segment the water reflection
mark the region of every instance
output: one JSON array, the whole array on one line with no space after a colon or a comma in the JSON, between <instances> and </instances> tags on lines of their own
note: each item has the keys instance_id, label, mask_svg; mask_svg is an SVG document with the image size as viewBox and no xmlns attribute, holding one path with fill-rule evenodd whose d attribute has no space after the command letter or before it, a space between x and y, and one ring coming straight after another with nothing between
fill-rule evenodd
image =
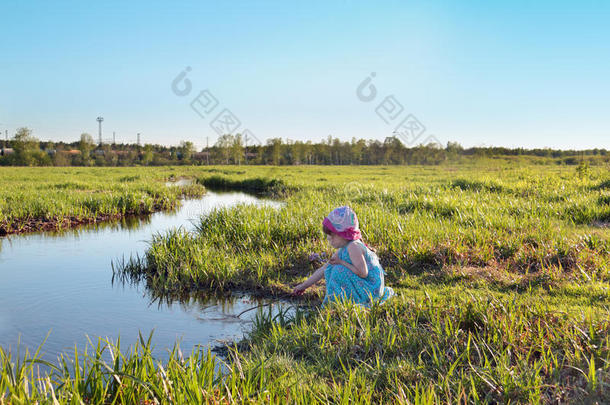
<instances>
[{"instance_id":1,"label":"water reflection","mask_svg":"<svg viewBox=\"0 0 610 405\"><path fill-rule=\"evenodd\" d=\"M180 308L182 312L193 312L198 314L197 319L203 322L209 321L242 322L241 316L253 310L275 304L280 308L284 304L289 305L284 301L275 299L257 298L244 293L224 293L204 291L176 291L166 292L156 290L147 284L146 279L123 272L115 272L112 279L112 285L116 288L131 288L139 286L145 287L141 291L142 297L148 302L148 306L161 310L170 310L176 307Z\"/></svg>"},{"instance_id":2,"label":"water reflection","mask_svg":"<svg viewBox=\"0 0 610 405\"><path fill-rule=\"evenodd\" d=\"M242 303L250 303L255 306L264 304L272 301L264 299L260 299L251 297L247 294L238 294L203 291L174 291L168 292L156 290L146 283L145 276L140 277L131 273L119 271L114 271L112 279L112 286L115 288L130 288L143 287L142 292L142 296L147 300L149 307L155 307L160 310L167 309L171 309L177 305L183 310L188 311L194 310L203 311L211 307L215 307L224 311L231 311L235 306L236 299L239 298ZM114 262L113 265L119 267L122 265Z\"/></svg>"},{"instance_id":3,"label":"water reflection","mask_svg":"<svg viewBox=\"0 0 610 405\"><path fill-rule=\"evenodd\" d=\"M84 348L88 337L106 337L115 340L120 336L122 341L129 344L137 341L140 333L147 335L154 329L155 353L163 358L179 338L184 351L188 351L197 345L213 344L218 340L228 340L239 338L256 312L249 309L266 302L254 300L247 296L220 297L202 293L179 295L155 295L142 283L131 283L116 279L112 281L112 262L118 257L132 257L143 256L153 235L179 226L192 231L196 222L214 208L231 206L239 203L254 204L274 204L243 193L210 193L200 199L183 201L182 206L173 212L159 212L143 217L129 217L116 221L85 225L71 230L10 236L0 240L0 347L15 347L20 338L23 347L35 349L51 331L43 350L43 359L53 361L57 355L77 345Z\"/></svg>"},{"instance_id":4,"label":"water reflection","mask_svg":"<svg viewBox=\"0 0 610 405\"><path fill-rule=\"evenodd\" d=\"M44 235L48 237L63 237L67 235L77 236L83 233L87 232L103 230L105 229L113 231L130 230L134 230L151 223L151 218L153 214L146 214L148 215L136 216L137 215L127 216L117 220L104 221L93 223L83 224L73 228L56 230L44 232ZM166 215L171 215L172 211L166 211Z\"/></svg>"},{"instance_id":5,"label":"water reflection","mask_svg":"<svg viewBox=\"0 0 610 405\"><path fill-rule=\"evenodd\" d=\"M191 178L180 177L176 179L170 179L170 181L166 182L165 185L171 187L176 187L189 186L193 184L194 184L195 180Z\"/></svg>"}]
</instances>

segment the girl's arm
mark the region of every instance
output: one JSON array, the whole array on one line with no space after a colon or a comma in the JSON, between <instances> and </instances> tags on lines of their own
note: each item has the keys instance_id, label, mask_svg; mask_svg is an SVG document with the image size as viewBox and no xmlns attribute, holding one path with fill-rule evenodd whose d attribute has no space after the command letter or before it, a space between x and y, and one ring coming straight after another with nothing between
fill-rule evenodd
<instances>
[{"instance_id":1,"label":"girl's arm","mask_svg":"<svg viewBox=\"0 0 610 405\"><path fill-rule=\"evenodd\" d=\"M333 264L340 264L346 267L361 278L366 278L368 275L368 269L362 248L356 244L349 244L347 247L348 253L350 258L351 264L336 257L331 258L330 263Z\"/></svg>"},{"instance_id":2,"label":"girl's arm","mask_svg":"<svg viewBox=\"0 0 610 405\"><path fill-rule=\"evenodd\" d=\"M293 295L302 295L306 289L310 287L315 284L323 278L324 278L324 272L329 263L326 263L315 271L306 281L296 286L293 291Z\"/></svg>"}]
</instances>

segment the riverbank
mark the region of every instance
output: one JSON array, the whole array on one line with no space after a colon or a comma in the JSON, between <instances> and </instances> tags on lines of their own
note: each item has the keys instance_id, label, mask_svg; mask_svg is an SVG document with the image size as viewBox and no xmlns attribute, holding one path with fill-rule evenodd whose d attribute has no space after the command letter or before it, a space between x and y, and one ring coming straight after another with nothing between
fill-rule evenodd
<instances>
[{"instance_id":1,"label":"riverbank","mask_svg":"<svg viewBox=\"0 0 610 405\"><path fill-rule=\"evenodd\" d=\"M182 172L168 168L161 170L133 168L0 168L0 182L2 186L0 193L0 236L45 231L68 229L82 225L120 219L124 217L146 215L159 211L175 209L181 198L201 196L205 193L205 188L199 184L191 184L178 187L167 187L165 183L180 176Z\"/></svg>"}]
</instances>

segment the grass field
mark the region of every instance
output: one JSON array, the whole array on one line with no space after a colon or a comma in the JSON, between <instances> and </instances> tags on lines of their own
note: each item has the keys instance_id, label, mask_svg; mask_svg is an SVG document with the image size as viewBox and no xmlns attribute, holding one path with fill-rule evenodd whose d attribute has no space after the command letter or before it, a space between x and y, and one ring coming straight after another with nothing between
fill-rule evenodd
<instances>
[{"instance_id":1,"label":"grass field","mask_svg":"<svg viewBox=\"0 0 610 405\"><path fill-rule=\"evenodd\" d=\"M164 186L166 181L180 176L183 171L170 168L151 170L144 170L136 168L99 168L95 169L77 168L0 168L0 235L33 231L61 229L84 223L118 218L122 216L147 214L155 211L174 208L182 195L194 196L204 194L204 188L198 185L188 187L172 188Z\"/></svg>"},{"instance_id":2,"label":"grass field","mask_svg":"<svg viewBox=\"0 0 610 405\"><path fill-rule=\"evenodd\" d=\"M311 252L330 252L320 226L321 220L334 207L348 203L358 212L365 241L375 247L388 274L386 280L398 293L389 303L366 310L346 303L320 310L315 307L277 316L261 313L247 338L229 351L227 374L214 373L220 361L202 350L182 359L178 352L162 366L146 352L146 341L122 356L107 342L79 354L79 361L64 359L49 379L34 375L34 362L24 363L25 357L1 352L0 393L6 393L3 401L52 401L55 396L59 402L188 402L398 402L417 403L498 402L506 403L605 402L610 400L610 288L610 175L607 167L593 167L584 172L573 167L533 165L514 166L506 162L478 161L456 166L420 167L239 167L177 168L175 175L193 176L206 188L222 187L260 192L286 201L282 208L243 206L217 210L202 219L195 232L175 231L155 238L145 256L117 266L118 275L143 282L157 294L183 294L191 291L228 292L242 289L258 295L284 297L314 269L307 259ZM108 193L139 192L119 183L124 176L138 177L132 186L158 188L173 169L118 169L103 190L122 190ZM21 216L2 207L5 220L19 222L35 204L44 204L46 211L73 215L81 200L72 200L59 211L53 198L38 201L34 192L27 194ZM40 179L31 179L29 169L9 169L1 174L13 180L14 189L34 189L48 175L62 177L51 170ZM318 303L324 294L321 286L294 303ZM99 352L113 352L114 365L103 361ZM108 169L76 169L91 177ZM89 191L102 186L91 179Z\"/></svg>"}]
</instances>

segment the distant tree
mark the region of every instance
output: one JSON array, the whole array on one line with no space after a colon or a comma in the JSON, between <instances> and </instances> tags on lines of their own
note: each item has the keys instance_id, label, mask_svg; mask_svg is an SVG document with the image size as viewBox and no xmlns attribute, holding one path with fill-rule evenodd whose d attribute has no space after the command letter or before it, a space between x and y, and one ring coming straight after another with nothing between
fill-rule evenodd
<instances>
[{"instance_id":1,"label":"distant tree","mask_svg":"<svg viewBox=\"0 0 610 405\"><path fill-rule=\"evenodd\" d=\"M153 161L154 157L153 150L153 146L147 143L144 147L144 152L142 156L141 163L144 165L150 165Z\"/></svg>"},{"instance_id":2,"label":"distant tree","mask_svg":"<svg viewBox=\"0 0 610 405\"><path fill-rule=\"evenodd\" d=\"M464 150L462 146L457 142L453 142L449 141L445 149L447 153L447 157L450 159L456 159L463 151Z\"/></svg>"},{"instance_id":3,"label":"distant tree","mask_svg":"<svg viewBox=\"0 0 610 405\"><path fill-rule=\"evenodd\" d=\"M273 138L267 140L267 145L268 145L271 157L271 163L274 165L279 165L280 163L281 153L282 139L280 138Z\"/></svg>"},{"instance_id":4,"label":"distant tree","mask_svg":"<svg viewBox=\"0 0 610 405\"><path fill-rule=\"evenodd\" d=\"M285 143L282 147L281 158L282 164L290 165L294 164L296 159L295 156L295 143L292 139L287 139Z\"/></svg>"},{"instance_id":5,"label":"distant tree","mask_svg":"<svg viewBox=\"0 0 610 405\"><path fill-rule=\"evenodd\" d=\"M314 160L312 159L314 158L313 153L313 146L311 141L307 141L307 142L303 144L303 150L304 158L307 164L312 164Z\"/></svg>"},{"instance_id":6,"label":"distant tree","mask_svg":"<svg viewBox=\"0 0 610 405\"><path fill-rule=\"evenodd\" d=\"M58 151L53 157L53 165L56 166L70 166L71 162L69 158L67 157L65 152L61 151Z\"/></svg>"},{"instance_id":7,"label":"distant tree","mask_svg":"<svg viewBox=\"0 0 610 405\"><path fill-rule=\"evenodd\" d=\"M356 140L356 138L352 138L351 145L351 153L353 160L352 164L353 163L357 164L361 164L362 162L363 153L366 147L366 142L363 140Z\"/></svg>"},{"instance_id":8,"label":"distant tree","mask_svg":"<svg viewBox=\"0 0 610 405\"><path fill-rule=\"evenodd\" d=\"M234 139L233 135L229 134L222 134L218 139L215 145L227 164L229 164L229 160L231 156L231 149L234 143Z\"/></svg>"},{"instance_id":9,"label":"distant tree","mask_svg":"<svg viewBox=\"0 0 610 405\"><path fill-rule=\"evenodd\" d=\"M95 147L95 143L93 138L90 134L86 133L82 133L80 138L79 145L79 149L81 153L81 159L83 166L87 166L91 165L91 152Z\"/></svg>"},{"instance_id":10,"label":"distant tree","mask_svg":"<svg viewBox=\"0 0 610 405\"><path fill-rule=\"evenodd\" d=\"M18 129L11 143L15 154L9 156L9 164L23 166L33 166L39 164L43 154L40 148L38 139L32 136L32 132L30 128L23 127Z\"/></svg>"},{"instance_id":11,"label":"distant tree","mask_svg":"<svg viewBox=\"0 0 610 405\"><path fill-rule=\"evenodd\" d=\"M195 152L195 148L193 143L189 141L181 141L179 151L181 155L181 160L187 163L191 161L193 153Z\"/></svg>"},{"instance_id":12,"label":"distant tree","mask_svg":"<svg viewBox=\"0 0 610 405\"><path fill-rule=\"evenodd\" d=\"M403 144L397 137L394 136L390 137L386 137L383 144L384 150L384 164L403 164L405 160L405 148Z\"/></svg>"},{"instance_id":13,"label":"distant tree","mask_svg":"<svg viewBox=\"0 0 610 405\"><path fill-rule=\"evenodd\" d=\"M108 166L116 166L118 162L118 158L117 154L113 149L111 145L103 145L105 165Z\"/></svg>"},{"instance_id":14,"label":"distant tree","mask_svg":"<svg viewBox=\"0 0 610 405\"><path fill-rule=\"evenodd\" d=\"M586 158L590 165L610 164L610 155L606 149L571 150L509 148L498 146L486 146L463 148L458 142L448 142L444 148L439 143L406 147L397 137L389 137L383 140L353 139L349 143L329 136L316 143L288 140L277 138L268 139L265 145L248 145L248 164L268 164L283 165L306 164L331 165L362 164L372 165L379 164L439 164L447 160L458 161L465 157L484 158L500 156L527 159L540 163L551 163L576 165ZM181 163L190 163L194 161L193 143L184 141L178 146L120 144L104 145L97 150L92 135L83 133L79 141L69 143L61 142L39 142L28 128L20 128L7 146L13 149L0 158L0 165L90 165L94 162L99 166L166 165ZM225 134L220 137L214 146L205 149L209 154L210 164L241 164L245 150L244 138L239 135ZM82 152L77 154L68 152L77 148Z\"/></svg>"},{"instance_id":15,"label":"distant tree","mask_svg":"<svg viewBox=\"0 0 610 405\"><path fill-rule=\"evenodd\" d=\"M17 131L13 139L12 144L15 153L20 153L33 150L39 149L38 145L39 140L32 136L32 130L26 127L20 127Z\"/></svg>"},{"instance_id":16,"label":"distant tree","mask_svg":"<svg viewBox=\"0 0 610 405\"><path fill-rule=\"evenodd\" d=\"M234 163L238 164L239 165L243 156L244 151L243 147L242 136L241 134L236 134L233 138L233 139L232 143L230 147L231 151L230 153Z\"/></svg>"},{"instance_id":17,"label":"distant tree","mask_svg":"<svg viewBox=\"0 0 610 405\"><path fill-rule=\"evenodd\" d=\"M103 155L99 155L97 153L94 157L94 160L95 166L101 167L106 166L106 161Z\"/></svg>"},{"instance_id":18,"label":"distant tree","mask_svg":"<svg viewBox=\"0 0 610 405\"><path fill-rule=\"evenodd\" d=\"M303 164L306 158L305 155L305 144L301 141L296 141L292 146L292 155L294 159L294 164Z\"/></svg>"},{"instance_id":19,"label":"distant tree","mask_svg":"<svg viewBox=\"0 0 610 405\"><path fill-rule=\"evenodd\" d=\"M120 166L132 166L138 163L138 152L130 149L130 150L125 151L128 153L124 154L123 154L119 157L117 165Z\"/></svg>"}]
</instances>

